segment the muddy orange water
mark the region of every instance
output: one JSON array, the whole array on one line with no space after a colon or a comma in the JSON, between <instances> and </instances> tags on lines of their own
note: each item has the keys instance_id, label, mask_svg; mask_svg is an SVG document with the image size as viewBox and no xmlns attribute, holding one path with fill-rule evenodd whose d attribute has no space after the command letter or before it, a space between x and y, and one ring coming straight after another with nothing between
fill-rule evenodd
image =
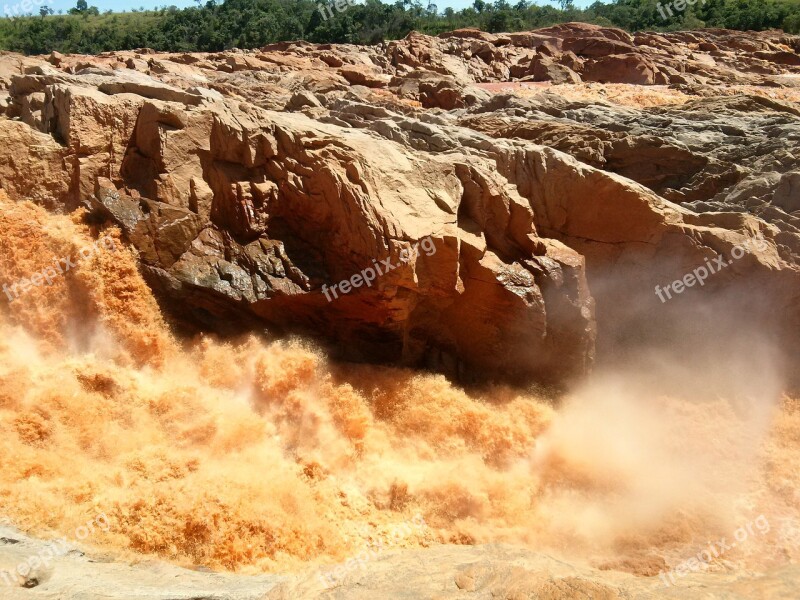
<instances>
[{"instance_id":1,"label":"muddy orange water","mask_svg":"<svg viewBox=\"0 0 800 600\"><path fill-rule=\"evenodd\" d=\"M116 249L97 252L47 286L33 288L12 302L0 294L0 512L32 535L70 537L75 529L104 511L111 526L86 540L87 547L124 558L156 556L181 564L244 572L281 571L344 560L419 515L425 527L407 527L393 547L416 547L444 543L509 542L647 576L686 560L720 538L732 540L741 526L747 531L745 539L704 565L703 569L760 568L796 560L800 554L797 474L800 470L800 410L783 392L780 379L758 356L715 358L732 368L719 376L742 378L741 393L727 397L702 389L710 370L678 375L697 382L686 396L662 394L655 370L640 379L631 373L603 373L560 398L502 387L467 393L441 377L394 369L330 364L321 353L302 341L175 339L137 270L135 257L112 229L100 232L80 223L81 215L55 216L31 205L0 200L0 285L30 276L62 257L73 256L101 235L117 236Z\"/></svg>"}]
</instances>

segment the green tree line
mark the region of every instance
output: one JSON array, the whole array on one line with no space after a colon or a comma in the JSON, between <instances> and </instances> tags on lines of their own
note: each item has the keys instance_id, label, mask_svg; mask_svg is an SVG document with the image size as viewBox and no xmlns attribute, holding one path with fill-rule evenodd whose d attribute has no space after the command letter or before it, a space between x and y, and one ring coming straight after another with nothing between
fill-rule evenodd
<instances>
[{"instance_id":1,"label":"green tree line","mask_svg":"<svg viewBox=\"0 0 800 600\"><path fill-rule=\"evenodd\" d=\"M52 51L94 54L101 52L149 47L161 51L218 51L231 48L255 48L272 42L302 39L319 43L372 43L404 37L411 29L434 35L461 27L475 27L491 32L528 30L571 21L580 21L623 28L627 30L671 30L715 27L745 30L780 28L792 33L800 33L800 0L698 0L683 10L663 11L658 4L671 4L676 0L613 0L607 3L597 2L584 9L575 8L571 0L559 0L559 7L522 0L512 4L506 0L475 0L471 7L458 11L448 8L440 12L434 4L423 5L417 0L399 0L392 4L371 0L348 3L344 0L234 0L198 2L198 6L182 9L173 6L157 9L103 14L82 0L66 15L54 15L47 6L36 6L37 15L0 18L0 49L40 55Z\"/></svg>"}]
</instances>

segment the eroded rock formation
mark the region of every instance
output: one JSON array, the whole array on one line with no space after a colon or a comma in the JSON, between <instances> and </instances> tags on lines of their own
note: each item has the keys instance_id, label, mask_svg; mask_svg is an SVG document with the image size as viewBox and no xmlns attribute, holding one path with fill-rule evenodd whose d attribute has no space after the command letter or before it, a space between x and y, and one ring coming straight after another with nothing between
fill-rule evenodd
<instances>
[{"instance_id":1,"label":"eroded rock formation","mask_svg":"<svg viewBox=\"0 0 800 600\"><path fill-rule=\"evenodd\" d=\"M257 50L204 54L108 53L100 56L0 57L0 184L14 200L30 199L58 212L87 207L92 218L115 222L140 254L141 268L172 314L194 325L228 332L265 326L277 333L299 332L329 340L340 357L431 367L467 378L562 380L589 370L595 347L595 312L611 346L668 325L668 319L638 318L659 301L652 291L756 235L768 244L707 284L702 293L720 293L745 280L759 292L742 310L756 323L782 311L784 344L795 353L800 322L800 62L797 37L776 33L705 32L632 35L613 29L570 23L533 32L495 35L465 29L434 38L412 33L406 39L375 47L283 43ZM329 303L323 290L386 258L398 267ZM663 90L661 101L595 102L589 93L613 94L617 83L633 91ZM436 249L403 263L400 256L428 237Z\"/></svg>"}]
</instances>

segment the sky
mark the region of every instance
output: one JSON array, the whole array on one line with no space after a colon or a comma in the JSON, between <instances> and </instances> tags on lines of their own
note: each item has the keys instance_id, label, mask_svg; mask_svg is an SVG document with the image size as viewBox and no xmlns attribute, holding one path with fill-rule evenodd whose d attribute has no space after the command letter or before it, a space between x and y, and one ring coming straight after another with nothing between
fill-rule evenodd
<instances>
[{"instance_id":1,"label":"sky","mask_svg":"<svg viewBox=\"0 0 800 600\"><path fill-rule=\"evenodd\" d=\"M90 6L96 6L102 13L109 9L115 12L143 7L147 9L165 5L174 5L180 8L194 5L193 0L86 0ZM66 13L68 9L75 6L76 0L0 0L0 16L5 15L21 14L27 12L37 13L40 4L46 4L56 11L61 10ZM447 7L451 7L457 10L473 5L473 0L433 0L440 11ZM581 7L591 4L595 0L575 0L575 5ZM556 5L555 0L536 0L540 4L548 4ZM23 6L33 7L24 11ZM425 0L421 1L425 4Z\"/></svg>"}]
</instances>

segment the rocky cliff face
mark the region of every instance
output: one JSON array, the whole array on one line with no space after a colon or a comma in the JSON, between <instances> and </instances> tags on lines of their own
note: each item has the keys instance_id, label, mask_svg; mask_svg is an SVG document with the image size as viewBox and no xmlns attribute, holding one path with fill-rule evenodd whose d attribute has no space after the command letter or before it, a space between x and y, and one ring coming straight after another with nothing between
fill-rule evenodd
<instances>
[{"instance_id":1,"label":"rocky cliff face","mask_svg":"<svg viewBox=\"0 0 800 600\"><path fill-rule=\"evenodd\" d=\"M0 185L14 200L30 199L56 212L87 208L90 218L113 221L139 253L142 271L171 314L194 327L230 331L259 328L322 337L340 357L430 367L462 378L561 381L589 370L595 354L596 318L603 352L636 343L686 318L685 305L663 308L653 291L757 236L766 242L694 292L721 297L740 284L757 291L739 304L734 317L765 326L780 310L783 346L796 354L800 308L800 39L780 33L705 32L631 35L618 30L571 23L529 33L492 35L467 29L431 37L415 34L382 46L366 47L282 43L258 50L203 54L158 54L148 50L89 56L0 57ZM375 280L333 295L330 287L377 268Z\"/></svg>"}]
</instances>

